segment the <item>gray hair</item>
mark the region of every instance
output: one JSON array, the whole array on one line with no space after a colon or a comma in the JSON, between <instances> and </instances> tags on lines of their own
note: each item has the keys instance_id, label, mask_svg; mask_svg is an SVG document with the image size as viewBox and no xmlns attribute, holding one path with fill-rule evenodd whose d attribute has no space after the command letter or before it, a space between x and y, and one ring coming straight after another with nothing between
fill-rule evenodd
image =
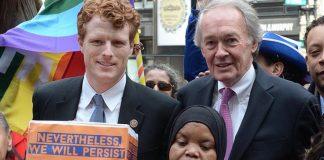
<instances>
[{"instance_id":1,"label":"gray hair","mask_svg":"<svg viewBox=\"0 0 324 160\"><path fill-rule=\"evenodd\" d=\"M253 41L254 42L260 43L262 39L262 36L263 32L261 27L259 23L259 19L256 12L253 7L243 0L212 0L200 13L196 27L194 39L195 43L196 46L201 47L202 39L201 22L203 17L205 13L217 7L227 6L231 6L238 10L242 15L244 17L247 30L250 35L249 35Z\"/></svg>"},{"instance_id":2,"label":"gray hair","mask_svg":"<svg viewBox=\"0 0 324 160\"><path fill-rule=\"evenodd\" d=\"M177 72L172 68L169 66L165 64L152 64L154 65L150 65L146 67L145 66L144 73L145 75L150 71L155 69L162 70L166 72L170 80L170 84L174 86L172 89L172 91L171 96L174 97L176 92L178 88L179 79L178 76Z\"/></svg>"},{"instance_id":3,"label":"gray hair","mask_svg":"<svg viewBox=\"0 0 324 160\"><path fill-rule=\"evenodd\" d=\"M0 114L0 127L4 127L6 133L9 133L10 129L7 121L3 113L1 111Z\"/></svg>"}]
</instances>

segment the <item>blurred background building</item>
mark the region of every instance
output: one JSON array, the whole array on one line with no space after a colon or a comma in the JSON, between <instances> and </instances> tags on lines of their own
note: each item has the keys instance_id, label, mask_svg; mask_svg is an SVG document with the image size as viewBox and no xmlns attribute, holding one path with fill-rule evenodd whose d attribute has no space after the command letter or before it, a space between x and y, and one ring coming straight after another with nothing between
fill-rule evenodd
<instances>
[{"instance_id":1,"label":"blurred background building","mask_svg":"<svg viewBox=\"0 0 324 160\"><path fill-rule=\"evenodd\" d=\"M191 4L191 0L135 0L135 7L141 14L141 33L140 38L144 48L142 52L144 61L144 66L154 63L163 63L168 64L179 71L182 78L183 76L183 65L184 45L181 45L182 42L174 45L161 45L159 41L162 36L171 37L165 34L161 34L159 30L161 30L160 23L163 23L161 19L165 18L170 21L166 23L176 22L183 13L182 11L185 11L185 22L180 24L181 27L175 29L180 29L187 26L188 17L190 13ZM256 10L258 12L261 24L264 31L270 31L282 35L300 42L301 50L305 53L303 49L303 36L305 32L306 26L310 24L313 19L318 17L324 15L324 0L247 0ZM179 42L184 38L185 30L182 30L183 36L180 34L175 37L170 38L167 40ZM171 12L170 14L160 12Z\"/></svg>"}]
</instances>

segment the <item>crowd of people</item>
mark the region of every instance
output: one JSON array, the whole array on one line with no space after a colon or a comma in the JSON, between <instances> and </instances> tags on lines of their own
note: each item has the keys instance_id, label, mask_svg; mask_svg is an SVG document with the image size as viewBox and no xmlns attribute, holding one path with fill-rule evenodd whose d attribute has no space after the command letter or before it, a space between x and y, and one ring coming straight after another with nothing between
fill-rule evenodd
<instances>
[{"instance_id":1,"label":"crowd of people","mask_svg":"<svg viewBox=\"0 0 324 160\"><path fill-rule=\"evenodd\" d=\"M186 159L223 160L295 160L299 159L314 160L324 158L324 134L322 117L324 110L324 16L314 20L307 30L305 36L306 56L304 61L300 61L300 53L294 44L279 35L271 33L263 34L256 11L244 0L198 0L192 11L186 36L186 47L185 60L191 68L184 73L189 83L180 88L178 74L173 68L164 64L150 65L145 68L146 87L130 80L126 73L127 60L133 51L135 34L140 26L140 15L127 1L113 0L86 0L77 18L78 40L82 52L84 56L85 70L84 76L69 78L48 83L36 88L33 95L33 120L49 120L91 122L118 124L129 124L138 135L138 160L167 159L173 160ZM4 116L0 112L0 160L9 159L15 152L10 134L10 129ZM303 87L309 72L312 82L308 90ZM280 38L280 44L267 43L268 38ZM292 73L291 68L298 68L298 72ZM280 47L275 49L275 44Z\"/></svg>"}]
</instances>

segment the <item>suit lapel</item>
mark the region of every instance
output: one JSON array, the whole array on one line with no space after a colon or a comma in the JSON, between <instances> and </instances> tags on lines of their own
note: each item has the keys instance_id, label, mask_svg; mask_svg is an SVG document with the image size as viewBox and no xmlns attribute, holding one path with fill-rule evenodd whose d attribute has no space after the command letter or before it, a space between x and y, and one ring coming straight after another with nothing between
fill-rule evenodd
<instances>
[{"instance_id":1,"label":"suit lapel","mask_svg":"<svg viewBox=\"0 0 324 160\"><path fill-rule=\"evenodd\" d=\"M81 96L76 96L71 99L68 100L66 99L62 101L57 103L56 106L55 117L54 115L55 120L74 120L76 115L77 110L80 97Z\"/></svg>"},{"instance_id":2,"label":"suit lapel","mask_svg":"<svg viewBox=\"0 0 324 160\"><path fill-rule=\"evenodd\" d=\"M256 133L263 121L272 105L274 98L266 91L273 87L273 83L269 81L268 75L256 66L255 65L256 71L256 78L252 88L248 105L246 112L239 129L235 139L231 154L229 159L236 160L241 159L246 150L252 141Z\"/></svg>"},{"instance_id":3,"label":"suit lapel","mask_svg":"<svg viewBox=\"0 0 324 160\"><path fill-rule=\"evenodd\" d=\"M77 77L77 82L73 81L73 83L67 83L67 86L72 86L72 88L68 91L70 92L62 93L60 94L65 94L62 99L62 100L56 103L56 109L54 113L55 114L54 119L57 120L74 120L75 118L78 107L79 102L82 89L82 85L83 77Z\"/></svg>"},{"instance_id":4,"label":"suit lapel","mask_svg":"<svg viewBox=\"0 0 324 160\"><path fill-rule=\"evenodd\" d=\"M198 102L202 105L214 107L211 105L213 105L212 100L213 102L213 97L215 96L214 92L215 88L217 91L217 82L212 75L209 76L205 77L204 76L201 80L201 83L203 83L203 86L199 88L199 89L196 94L195 92L194 94L199 96L194 96L190 98L191 103L187 105L197 104L195 103ZM207 78L204 80L203 78Z\"/></svg>"},{"instance_id":5,"label":"suit lapel","mask_svg":"<svg viewBox=\"0 0 324 160\"><path fill-rule=\"evenodd\" d=\"M118 123L121 124L129 124L133 130L137 133L139 132L141 127L144 116L144 114L140 111L139 110L141 106L138 100L138 93L140 93L141 92L137 92L138 87L136 87L136 84L127 77L126 84L122 99L119 117Z\"/></svg>"}]
</instances>

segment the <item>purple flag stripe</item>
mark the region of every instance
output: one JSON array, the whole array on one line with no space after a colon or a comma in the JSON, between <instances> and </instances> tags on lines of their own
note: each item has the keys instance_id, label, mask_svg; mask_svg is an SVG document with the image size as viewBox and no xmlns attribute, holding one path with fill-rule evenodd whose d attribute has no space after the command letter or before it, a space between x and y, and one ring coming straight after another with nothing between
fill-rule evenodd
<instances>
[{"instance_id":1,"label":"purple flag stripe","mask_svg":"<svg viewBox=\"0 0 324 160\"><path fill-rule=\"evenodd\" d=\"M129 0L130 4L133 6L134 9L134 0Z\"/></svg>"},{"instance_id":2,"label":"purple flag stripe","mask_svg":"<svg viewBox=\"0 0 324 160\"><path fill-rule=\"evenodd\" d=\"M77 35L68 36L60 37L53 37L43 36L27 32L19 28L13 28L4 35L0 35L0 46L4 46L9 47L36 52L67 52L78 51L80 50L79 46L77 42Z\"/></svg>"}]
</instances>

